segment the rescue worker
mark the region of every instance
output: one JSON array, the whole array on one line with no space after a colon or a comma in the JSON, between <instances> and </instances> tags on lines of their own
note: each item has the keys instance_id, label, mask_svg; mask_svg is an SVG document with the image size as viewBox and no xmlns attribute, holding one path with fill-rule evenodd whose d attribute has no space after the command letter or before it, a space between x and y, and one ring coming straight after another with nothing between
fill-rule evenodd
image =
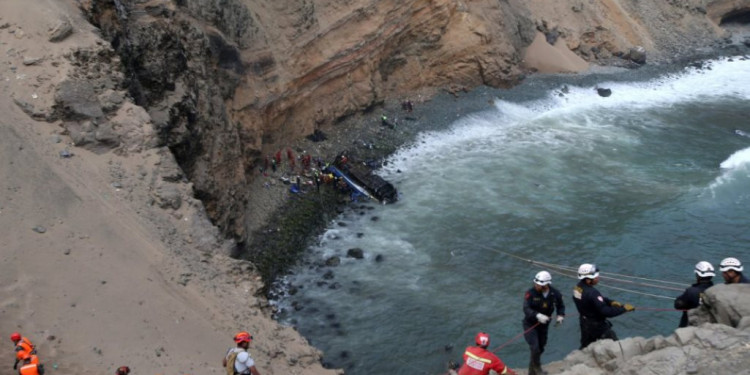
<instances>
[{"instance_id":1,"label":"rescue worker","mask_svg":"<svg viewBox=\"0 0 750 375\"><path fill-rule=\"evenodd\" d=\"M33 358L37 356L29 354L23 358L23 363L19 370L19 375L44 375L44 370L43 365L38 363L38 358Z\"/></svg>"},{"instance_id":2,"label":"rescue worker","mask_svg":"<svg viewBox=\"0 0 750 375\"><path fill-rule=\"evenodd\" d=\"M551 321L553 312L557 311L557 316L556 320L557 324L561 324L564 320L565 308L561 293L555 288L551 286L551 276L549 272L545 271L540 271L535 276L532 287L525 293L523 307L524 316L523 323L524 337L529 346L531 353L528 374L533 375L543 374L541 366L541 355L544 351L548 335L549 322Z\"/></svg>"},{"instance_id":3,"label":"rescue worker","mask_svg":"<svg viewBox=\"0 0 750 375\"><path fill-rule=\"evenodd\" d=\"M255 375L260 375L260 373L257 369L254 361L247 350L253 338L248 332L243 331L238 333L234 336L234 340L238 346L229 349L225 357L222 362L223 367L225 368L229 365L234 364L234 375L244 375L248 374Z\"/></svg>"},{"instance_id":4,"label":"rescue worker","mask_svg":"<svg viewBox=\"0 0 750 375\"><path fill-rule=\"evenodd\" d=\"M750 282L742 273L743 267L740 261L736 258L729 257L722 260L720 264L720 270L725 281L725 284L746 284Z\"/></svg>"},{"instance_id":5,"label":"rescue worker","mask_svg":"<svg viewBox=\"0 0 750 375\"><path fill-rule=\"evenodd\" d=\"M695 265L696 282L686 289L684 293L676 298L674 302L674 308L680 310L684 310L678 327L688 327L688 314L686 310L699 307L702 303L703 294L705 290L713 285L712 279L715 275L714 267L709 262L701 261Z\"/></svg>"},{"instance_id":6,"label":"rescue worker","mask_svg":"<svg viewBox=\"0 0 750 375\"><path fill-rule=\"evenodd\" d=\"M130 374L130 370L128 366L120 366L116 371L115 375L126 375Z\"/></svg>"},{"instance_id":7,"label":"rescue worker","mask_svg":"<svg viewBox=\"0 0 750 375\"><path fill-rule=\"evenodd\" d=\"M514 371L506 366L496 355L487 349L490 343L490 337L488 333L479 332L475 337L476 346L467 347L463 355L463 364L459 370L457 375L488 375L492 369L499 374L504 374L515 375Z\"/></svg>"},{"instance_id":8,"label":"rescue worker","mask_svg":"<svg viewBox=\"0 0 750 375\"><path fill-rule=\"evenodd\" d=\"M16 358L13 368L15 371L18 367L18 364L25 359L27 355L32 355L37 353L35 347L28 338L24 337L18 332L13 332L10 337L15 346Z\"/></svg>"},{"instance_id":9,"label":"rescue worker","mask_svg":"<svg viewBox=\"0 0 750 375\"><path fill-rule=\"evenodd\" d=\"M618 302L602 296L600 292L594 287L599 281L599 270L594 264L582 264L578 270L579 283L574 288L573 295L573 299L579 313L579 320L581 332L581 344L579 349L583 349L593 342L602 339L607 339L618 340L616 333L611 329L612 325L607 318L615 317L627 312L636 310L631 304L622 304Z\"/></svg>"}]
</instances>

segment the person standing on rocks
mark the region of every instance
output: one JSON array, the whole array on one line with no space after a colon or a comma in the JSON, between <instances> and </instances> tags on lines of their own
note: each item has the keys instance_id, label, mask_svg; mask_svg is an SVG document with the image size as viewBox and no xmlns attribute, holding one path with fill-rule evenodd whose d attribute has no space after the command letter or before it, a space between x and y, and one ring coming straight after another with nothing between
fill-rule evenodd
<instances>
[{"instance_id":1,"label":"person standing on rocks","mask_svg":"<svg viewBox=\"0 0 750 375\"><path fill-rule=\"evenodd\" d=\"M554 312L557 311L557 316L556 320L557 324L561 324L564 320L565 308L561 293L555 288L551 286L551 276L549 272L545 271L540 271L535 275L533 287L525 293L523 307L524 316L523 323L524 337L529 346L531 352L528 375L539 375L543 374L541 366L541 355L544 351L547 342L549 323Z\"/></svg>"},{"instance_id":2,"label":"person standing on rocks","mask_svg":"<svg viewBox=\"0 0 750 375\"><path fill-rule=\"evenodd\" d=\"M742 273L743 267L740 261L736 258L729 257L722 260L720 264L720 270L725 281L725 284L746 284L750 282Z\"/></svg>"},{"instance_id":3,"label":"person standing on rocks","mask_svg":"<svg viewBox=\"0 0 750 375\"><path fill-rule=\"evenodd\" d=\"M488 375L490 371L494 371L498 374L516 375L514 371L506 366L496 355L487 349L490 343L490 338L489 334L480 331L475 337L476 346L467 347L463 356L463 364L458 371L458 375Z\"/></svg>"},{"instance_id":4,"label":"person standing on rocks","mask_svg":"<svg viewBox=\"0 0 750 375\"><path fill-rule=\"evenodd\" d=\"M594 286L599 283L599 270L594 264L582 264L578 270L579 283L575 287L573 293L573 299L579 313L579 320L581 331L581 345L579 349L583 349L593 342L602 339L607 339L618 340L616 333L611 329L612 325L607 318L615 317L627 312L636 310L631 304L622 304L618 302L602 296L601 294Z\"/></svg>"},{"instance_id":5,"label":"person standing on rocks","mask_svg":"<svg viewBox=\"0 0 750 375\"><path fill-rule=\"evenodd\" d=\"M674 304L674 308L680 310L684 310L678 327L688 327L688 315L687 310L699 307L702 303L702 298L705 290L713 285L712 279L715 275L714 267L709 262L701 261L695 265L696 282L686 289L684 293L675 299Z\"/></svg>"},{"instance_id":6,"label":"person standing on rocks","mask_svg":"<svg viewBox=\"0 0 750 375\"><path fill-rule=\"evenodd\" d=\"M229 349L222 362L223 367L227 369L227 375L245 375L249 374L254 375L260 375L260 373L257 369L254 361L247 350L253 338L248 332L243 331L238 333L234 336L234 340L238 346ZM233 372L231 371L233 367Z\"/></svg>"}]
</instances>

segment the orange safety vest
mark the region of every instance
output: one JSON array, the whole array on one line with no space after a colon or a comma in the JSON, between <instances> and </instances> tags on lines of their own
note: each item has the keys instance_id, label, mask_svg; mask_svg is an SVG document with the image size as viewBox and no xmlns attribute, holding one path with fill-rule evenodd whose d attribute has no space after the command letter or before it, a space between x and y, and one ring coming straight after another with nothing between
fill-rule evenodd
<instances>
[{"instance_id":1,"label":"orange safety vest","mask_svg":"<svg viewBox=\"0 0 750 375\"><path fill-rule=\"evenodd\" d=\"M35 347L27 337L22 337L22 339L18 341L17 345L15 349L16 351L16 355L17 359L21 360L28 354L36 354Z\"/></svg>"},{"instance_id":2,"label":"orange safety vest","mask_svg":"<svg viewBox=\"0 0 750 375\"><path fill-rule=\"evenodd\" d=\"M39 364L30 363L22 366L19 371L19 375L40 375L39 369L38 368Z\"/></svg>"}]
</instances>

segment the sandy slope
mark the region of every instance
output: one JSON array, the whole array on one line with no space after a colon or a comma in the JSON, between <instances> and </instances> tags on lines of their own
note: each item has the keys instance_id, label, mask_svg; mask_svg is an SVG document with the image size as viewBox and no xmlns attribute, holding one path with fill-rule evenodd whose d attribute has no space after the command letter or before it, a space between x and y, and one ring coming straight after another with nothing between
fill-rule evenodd
<instances>
[{"instance_id":1,"label":"sandy slope","mask_svg":"<svg viewBox=\"0 0 750 375\"><path fill-rule=\"evenodd\" d=\"M97 154L72 146L59 123L34 122L12 102L15 96L42 108L50 106L55 87L70 69L64 55L74 48L100 43L93 27L82 19L72 1L46 0L31 1L3 0L0 4L0 336L1 349L0 375L12 374L13 351L8 335L17 329L37 344L40 357L50 374L106 374L127 363L135 374L220 374L223 370L219 365L236 329L250 330L256 339L250 348L263 374L329 374L318 363L318 354L293 329L280 327L267 317L266 302L253 296L260 286L249 265L220 255L228 245L216 239L215 230L206 224L200 203L190 197L190 184L179 183L185 203L177 210L163 210L152 204L153 183L160 178L155 172L166 156L163 151L152 149L139 152L108 152ZM64 17L70 19L76 32L61 43L47 42L48 30ZM25 66L24 59L43 58L40 64ZM59 151L69 149L75 156L60 158ZM44 234L32 230L44 226Z\"/></svg>"}]
</instances>

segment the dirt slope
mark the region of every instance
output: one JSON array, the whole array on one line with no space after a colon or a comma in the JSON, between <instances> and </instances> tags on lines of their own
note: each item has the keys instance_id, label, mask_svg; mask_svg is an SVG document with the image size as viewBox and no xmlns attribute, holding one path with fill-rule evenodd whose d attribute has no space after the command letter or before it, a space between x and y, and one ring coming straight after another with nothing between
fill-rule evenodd
<instances>
[{"instance_id":1,"label":"dirt slope","mask_svg":"<svg viewBox=\"0 0 750 375\"><path fill-rule=\"evenodd\" d=\"M217 239L217 231L207 223L201 203L191 198L191 184L180 181L167 184L159 172L172 160L171 155L158 148L137 147L92 151L75 147L59 121L49 123L32 120L17 103L26 103L35 108L50 108L57 84L72 70L66 55L79 48L94 48L102 43L71 2L7 0L0 2L0 325L2 363L0 375L12 374L13 348L8 336L16 329L36 343L41 359L50 374L111 374L119 365L129 365L135 374L221 374L220 362L236 330L248 330L257 338L250 349L263 374L333 374L319 366L319 355L293 329L280 327L267 316L265 302L254 295L260 285L251 272L251 265L221 256L231 244ZM74 33L57 44L48 41L49 33L63 19L69 20ZM155 189L167 189L173 190L182 203L161 209ZM126 101L117 114L126 118L141 113ZM71 157L61 157L60 151L72 152Z\"/></svg>"}]
</instances>

